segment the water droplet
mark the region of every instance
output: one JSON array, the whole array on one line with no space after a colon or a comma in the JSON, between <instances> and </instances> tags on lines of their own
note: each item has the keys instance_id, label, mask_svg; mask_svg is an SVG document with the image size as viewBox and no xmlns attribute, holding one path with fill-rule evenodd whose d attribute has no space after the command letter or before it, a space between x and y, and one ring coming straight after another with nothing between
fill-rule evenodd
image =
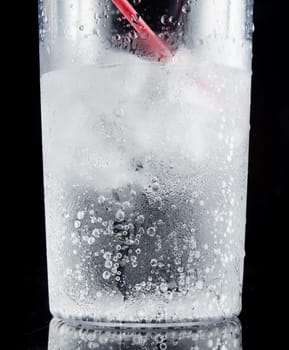
<instances>
[{"instance_id":1,"label":"water droplet","mask_svg":"<svg viewBox=\"0 0 289 350\"><path fill-rule=\"evenodd\" d=\"M115 218L116 216L116 220L119 222L122 222L123 221L125 217L125 213L120 209L116 212Z\"/></svg>"},{"instance_id":2,"label":"water droplet","mask_svg":"<svg viewBox=\"0 0 289 350\"><path fill-rule=\"evenodd\" d=\"M83 31L84 29L84 25L80 25L79 28L80 31Z\"/></svg>"},{"instance_id":3,"label":"water droplet","mask_svg":"<svg viewBox=\"0 0 289 350\"><path fill-rule=\"evenodd\" d=\"M157 266L157 259L151 259L150 263L152 267L153 265L153 267Z\"/></svg>"},{"instance_id":4,"label":"water droplet","mask_svg":"<svg viewBox=\"0 0 289 350\"><path fill-rule=\"evenodd\" d=\"M141 0L133 0L133 4L136 5L140 4L141 2Z\"/></svg>"},{"instance_id":5,"label":"water droplet","mask_svg":"<svg viewBox=\"0 0 289 350\"><path fill-rule=\"evenodd\" d=\"M204 206L204 201L202 200L199 201L200 206Z\"/></svg>"},{"instance_id":6,"label":"water droplet","mask_svg":"<svg viewBox=\"0 0 289 350\"><path fill-rule=\"evenodd\" d=\"M141 249L139 248L136 249L136 254L140 254L141 253Z\"/></svg>"},{"instance_id":7,"label":"water droplet","mask_svg":"<svg viewBox=\"0 0 289 350\"><path fill-rule=\"evenodd\" d=\"M105 279L106 280L110 278L111 274L109 271L104 271L102 276L104 280Z\"/></svg>"},{"instance_id":8,"label":"water droplet","mask_svg":"<svg viewBox=\"0 0 289 350\"><path fill-rule=\"evenodd\" d=\"M161 343L159 346L161 350L166 350L167 348L167 347L166 343Z\"/></svg>"},{"instance_id":9,"label":"water droplet","mask_svg":"<svg viewBox=\"0 0 289 350\"><path fill-rule=\"evenodd\" d=\"M147 230L147 234L152 237L155 236L156 232L155 228L153 227L149 227Z\"/></svg>"},{"instance_id":10,"label":"water droplet","mask_svg":"<svg viewBox=\"0 0 289 350\"><path fill-rule=\"evenodd\" d=\"M105 197L102 195L101 194L98 198L98 202L99 204L103 204L105 201Z\"/></svg>"},{"instance_id":11,"label":"water droplet","mask_svg":"<svg viewBox=\"0 0 289 350\"><path fill-rule=\"evenodd\" d=\"M201 290L202 288L203 290L203 281L200 280L196 282L196 288Z\"/></svg>"},{"instance_id":12,"label":"water droplet","mask_svg":"<svg viewBox=\"0 0 289 350\"><path fill-rule=\"evenodd\" d=\"M79 228L81 226L81 222L79 220L75 220L74 225L75 228Z\"/></svg>"},{"instance_id":13,"label":"water droplet","mask_svg":"<svg viewBox=\"0 0 289 350\"><path fill-rule=\"evenodd\" d=\"M208 244L204 244L204 249L207 250L208 250Z\"/></svg>"}]
</instances>

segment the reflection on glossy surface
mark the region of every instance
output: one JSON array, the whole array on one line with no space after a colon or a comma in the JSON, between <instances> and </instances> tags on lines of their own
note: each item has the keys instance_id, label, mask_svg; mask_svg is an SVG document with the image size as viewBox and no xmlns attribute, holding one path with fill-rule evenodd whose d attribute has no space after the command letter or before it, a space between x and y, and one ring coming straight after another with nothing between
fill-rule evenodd
<instances>
[{"instance_id":1,"label":"reflection on glossy surface","mask_svg":"<svg viewBox=\"0 0 289 350\"><path fill-rule=\"evenodd\" d=\"M86 350L90 349L105 350L171 350L242 350L241 331L240 321L236 319L215 325L199 326L188 328L180 328L176 329L170 328L149 328L143 329L129 328L104 328L90 329L66 324L62 321L55 319L50 322L49 341L48 350Z\"/></svg>"}]
</instances>

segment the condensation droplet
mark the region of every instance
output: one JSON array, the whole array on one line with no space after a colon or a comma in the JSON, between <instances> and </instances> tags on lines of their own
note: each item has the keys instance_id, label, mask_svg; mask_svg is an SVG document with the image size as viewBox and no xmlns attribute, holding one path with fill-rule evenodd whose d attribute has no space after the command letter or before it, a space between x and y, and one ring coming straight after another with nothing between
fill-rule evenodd
<instances>
[{"instance_id":1,"label":"condensation droplet","mask_svg":"<svg viewBox=\"0 0 289 350\"><path fill-rule=\"evenodd\" d=\"M80 31L83 31L84 29L84 25L80 25L79 28Z\"/></svg>"},{"instance_id":2,"label":"condensation droplet","mask_svg":"<svg viewBox=\"0 0 289 350\"><path fill-rule=\"evenodd\" d=\"M152 267L153 265L153 267L157 266L157 259L151 259L150 263Z\"/></svg>"}]
</instances>

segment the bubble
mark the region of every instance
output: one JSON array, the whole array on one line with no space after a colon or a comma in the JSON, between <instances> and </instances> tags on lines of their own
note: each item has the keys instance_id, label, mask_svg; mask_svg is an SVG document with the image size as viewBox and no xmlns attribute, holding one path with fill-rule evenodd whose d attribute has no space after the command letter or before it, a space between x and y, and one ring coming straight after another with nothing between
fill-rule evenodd
<instances>
[{"instance_id":1,"label":"bubble","mask_svg":"<svg viewBox=\"0 0 289 350\"><path fill-rule=\"evenodd\" d=\"M171 16L168 18L168 22L171 24L174 24L175 22L175 20L173 16Z\"/></svg>"},{"instance_id":2,"label":"bubble","mask_svg":"<svg viewBox=\"0 0 289 350\"><path fill-rule=\"evenodd\" d=\"M111 277L111 273L108 271L104 271L102 276L103 278L103 279L107 280Z\"/></svg>"},{"instance_id":3,"label":"bubble","mask_svg":"<svg viewBox=\"0 0 289 350\"><path fill-rule=\"evenodd\" d=\"M124 203L123 201L122 208L123 210L127 210L131 207L131 203L129 201L125 201Z\"/></svg>"},{"instance_id":4,"label":"bubble","mask_svg":"<svg viewBox=\"0 0 289 350\"><path fill-rule=\"evenodd\" d=\"M155 228L153 227L149 227L147 230L147 234L151 237L155 236L156 232Z\"/></svg>"},{"instance_id":5,"label":"bubble","mask_svg":"<svg viewBox=\"0 0 289 350\"><path fill-rule=\"evenodd\" d=\"M161 343L159 346L161 350L166 350L167 348L167 347L166 343Z\"/></svg>"},{"instance_id":6,"label":"bubble","mask_svg":"<svg viewBox=\"0 0 289 350\"><path fill-rule=\"evenodd\" d=\"M81 226L81 222L79 220L75 220L74 225L75 228L79 228Z\"/></svg>"},{"instance_id":7,"label":"bubble","mask_svg":"<svg viewBox=\"0 0 289 350\"><path fill-rule=\"evenodd\" d=\"M157 259L151 259L150 263L152 267L153 265L153 267L157 266Z\"/></svg>"},{"instance_id":8,"label":"bubble","mask_svg":"<svg viewBox=\"0 0 289 350\"><path fill-rule=\"evenodd\" d=\"M155 183L153 183L152 188L154 191L158 191L160 186L159 185L157 182Z\"/></svg>"},{"instance_id":9,"label":"bubble","mask_svg":"<svg viewBox=\"0 0 289 350\"><path fill-rule=\"evenodd\" d=\"M168 290L168 284L164 282L160 284L160 291L164 293Z\"/></svg>"},{"instance_id":10,"label":"bubble","mask_svg":"<svg viewBox=\"0 0 289 350\"><path fill-rule=\"evenodd\" d=\"M189 13L191 10L190 6L188 5L190 4L184 4L182 7L182 12L185 13Z\"/></svg>"},{"instance_id":11,"label":"bubble","mask_svg":"<svg viewBox=\"0 0 289 350\"><path fill-rule=\"evenodd\" d=\"M97 228L92 231L92 235L97 238L101 237L100 236L100 230Z\"/></svg>"},{"instance_id":12,"label":"bubble","mask_svg":"<svg viewBox=\"0 0 289 350\"><path fill-rule=\"evenodd\" d=\"M128 35L129 35L129 37L133 40L137 39L138 35L137 32L132 30L133 31L130 31Z\"/></svg>"},{"instance_id":13,"label":"bubble","mask_svg":"<svg viewBox=\"0 0 289 350\"><path fill-rule=\"evenodd\" d=\"M118 276L116 276L115 279L118 283L120 281L120 277Z\"/></svg>"},{"instance_id":14,"label":"bubble","mask_svg":"<svg viewBox=\"0 0 289 350\"><path fill-rule=\"evenodd\" d=\"M139 248L137 248L135 252L137 252L135 253L139 255L141 253L141 249Z\"/></svg>"},{"instance_id":15,"label":"bubble","mask_svg":"<svg viewBox=\"0 0 289 350\"><path fill-rule=\"evenodd\" d=\"M120 34L116 34L113 36L113 40L116 41L120 41L121 39L121 35Z\"/></svg>"},{"instance_id":16,"label":"bubble","mask_svg":"<svg viewBox=\"0 0 289 350\"><path fill-rule=\"evenodd\" d=\"M111 259L111 254L112 256L111 252L107 251L103 254L103 258L107 260L110 259Z\"/></svg>"},{"instance_id":17,"label":"bubble","mask_svg":"<svg viewBox=\"0 0 289 350\"><path fill-rule=\"evenodd\" d=\"M144 223L145 218L144 215L138 215L136 219L136 221L139 225L140 224Z\"/></svg>"},{"instance_id":18,"label":"bubble","mask_svg":"<svg viewBox=\"0 0 289 350\"><path fill-rule=\"evenodd\" d=\"M104 265L106 269L107 267L108 269L112 268L112 261L110 260L106 260Z\"/></svg>"},{"instance_id":19,"label":"bubble","mask_svg":"<svg viewBox=\"0 0 289 350\"><path fill-rule=\"evenodd\" d=\"M123 221L125 217L125 213L120 209L116 212L116 215L115 216L117 221L121 222Z\"/></svg>"},{"instance_id":20,"label":"bubble","mask_svg":"<svg viewBox=\"0 0 289 350\"><path fill-rule=\"evenodd\" d=\"M105 197L102 195L101 194L98 198L98 202L99 204L103 204L105 201Z\"/></svg>"},{"instance_id":21,"label":"bubble","mask_svg":"<svg viewBox=\"0 0 289 350\"><path fill-rule=\"evenodd\" d=\"M133 4L136 5L140 4L141 2L141 0L133 0Z\"/></svg>"},{"instance_id":22,"label":"bubble","mask_svg":"<svg viewBox=\"0 0 289 350\"><path fill-rule=\"evenodd\" d=\"M91 245L95 242L95 238L94 237L90 237L87 239L87 243L90 245Z\"/></svg>"},{"instance_id":23,"label":"bubble","mask_svg":"<svg viewBox=\"0 0 289 350\"><path fill-rule=\"evenodd\" d=\"M208 347L211 348L213 347L213 340L211 339L209 339L207 343Z\"/></svg>"},{"instance_id":24,"label":"bubble","mask_svg":"<svg viewBox=\"0 0 289 350\"><path fill-rule=\"evenodd\" d=\"M79 28L80 31L83 31L84 29L84 25L80 25Z\"/></svg>"},{"instance_id":25,"label":"bubble","mask_svg":"<svg viewBox=\"0 0 289 350\"><path fill-rule=\"evenodd\" d=\"M162 15L161 20L161 22L164 26L168 21L168 17L169 19L168 15Z\"/></svg>"},{"instance_id":26,"label":"bubble","mask_svg":"<svg viewBox=\"0 0 289 350\"><path fill-rule=\"evenodd\" d=\"M131 190L130 193L131 196L134 197L136 196L136 191L135 190Z\"/></svg>"}]
</instances>

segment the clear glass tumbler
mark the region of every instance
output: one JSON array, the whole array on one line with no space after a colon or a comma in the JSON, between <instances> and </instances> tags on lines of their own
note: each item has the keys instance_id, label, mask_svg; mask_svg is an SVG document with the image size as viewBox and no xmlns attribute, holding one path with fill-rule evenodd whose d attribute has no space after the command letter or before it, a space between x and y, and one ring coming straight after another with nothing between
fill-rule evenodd
<instances>
[{"instance_id":1,"label":"clear glass tumbler","mask_svg":"<svg viewBox=\"0 0 289 350\"><path fill-rule=\"evenodd\" d=\"M53 315L72 322L148 324L159 323L205 322L234 316L240 313L244 251L250 99L251 63L252 0L85 0L39 0L41 94L47 247L50 307Z\"/></svg>"}]
</instances>

